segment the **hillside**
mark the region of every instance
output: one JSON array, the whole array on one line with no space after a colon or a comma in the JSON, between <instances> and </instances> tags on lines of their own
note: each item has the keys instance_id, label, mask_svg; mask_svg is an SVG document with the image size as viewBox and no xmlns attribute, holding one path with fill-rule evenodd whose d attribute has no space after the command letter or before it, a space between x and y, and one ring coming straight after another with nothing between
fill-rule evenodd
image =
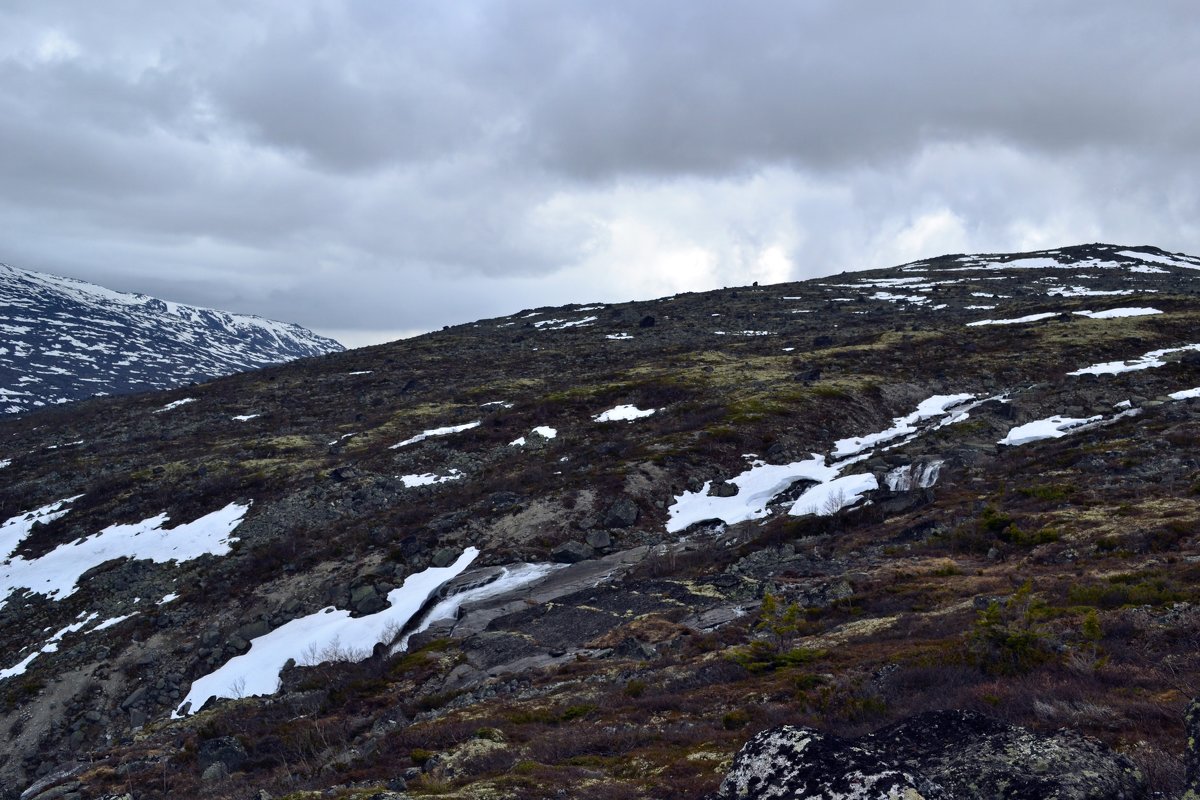
<instances>
[{"instance_id":1,"label":"hillside","mask_svg":"<svg viewBox=\"0 0 1200 800\"><path fill-rule=\"evenodd\" d=\"M97 395L115 395L171 388L268 365L343 350L340 344L293 324L164 301L144 295L119 292L82 281L0 265L0 413L13 414L48 405L61 404Z\"/></svg>"},{"instance_id":2,"label":"hillside","mask_svg":"<svg viewBox=\"0 0 1200 800\"><path fill-rule=\"evenodd\" d=\"M0 421L0 646L0 796L161 797L277 797L700 798L716 791L737 749L757 732L787 722L851 738L930 710L967 709L1042 732L1069 726L1128 756L1148 790L1177 792L1183 781L1184 710L1200 684L1200 454L1200 259L1154 249L1095 244L1034 253L951 256L798 283L683 294L650 302L531 309L394 343L273 366L169 392L92 400Z\"/></svg>"}]
</instances>

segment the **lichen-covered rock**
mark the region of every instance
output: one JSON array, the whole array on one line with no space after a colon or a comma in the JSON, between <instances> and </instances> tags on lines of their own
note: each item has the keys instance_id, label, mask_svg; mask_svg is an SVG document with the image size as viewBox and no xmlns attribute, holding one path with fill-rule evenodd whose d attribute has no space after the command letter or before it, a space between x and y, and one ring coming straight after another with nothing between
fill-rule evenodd
<instances>
[{"instance_id":1,"label":"lichen-covered rock","mask_svg":"<svg viewBox=\"0 0 1200 800\"><path fill-rule=\"evenodd\" d=\"M803 727L782 726L759 733L741 749L714 800L942 800L950 797L938 787L919 775L892 762L869 746L862 746Z\"/></svg>"},{"instance_id":2,"label":"lichen-covered rock","mask_svg":"<svg viewBox=\"0 0 1200 800\"><path fill-rule=\"evenodd\" d=\"M1144 779L1129 759L1114 752L1097 740L1066 729L1050 734L1038 734L975 712L948 710L920 714L865 737L893 757L914 767L949 791L954 797L1005 800L1130 800L1144 795Z\"/></svg>"},{"instance_id":3,"label":"lichen-covered rock","mask_svg":"<svg viewBox=\"0 0 1200 800\"><path fill-rule=\"evenodd\" d=\"M1070 731L1041 735L977 713L962 711L939 711L922 714L855 740L843 740L801 727L784 726L759 733L742 748L714 800L990 800L1133 800L1145 794L1143 778L1128 759L1113 752L1100 742Z\"/></svg>"},{"instance_id":4,"label":"lichen-covered rock","mask_svg":"<svg viewBox=\"0 0 1200 800\"><path fill-rule=\"evenodd\" d=\"M1200 800L1200 699L1192 699L1185 713L1185 731L1187 736L1184 759L1185 763L1185 791L1180 800Z\"/></svg>"}]
</instances>

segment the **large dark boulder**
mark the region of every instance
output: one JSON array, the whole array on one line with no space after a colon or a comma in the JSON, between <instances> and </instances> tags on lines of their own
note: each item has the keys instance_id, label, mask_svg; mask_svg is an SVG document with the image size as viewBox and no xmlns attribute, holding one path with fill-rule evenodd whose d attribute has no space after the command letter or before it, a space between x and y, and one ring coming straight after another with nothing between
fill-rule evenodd
<instances>
[{"instance_id":1,"label":"large dark boulder","mask_svg":"<svg viewBox=\"0 0 1200 800\"><path fill-rule=\"evenodd\" d=\"M932 800L1131 800L1145 795L1143 778L1128 759L1109 750L1103 743L1069 730L1041 735L972 711L940 711L921 714L856 740L843 740L804 728L784 726L759 733L742 748L714 800Z\"/></svg>"},{"instance_id":2,"label":"large dark boulder","mask_svg":"<svg viewBox=\"0 0 1200 800\"><path fill-rule=\"evenodd\" d=\"M223 765L228 772L233 772L239 769L248 757L247 752L239 740L231 736L225 736L207 740L201 743L197 752L198 766L201 772L218 763Z\"/></svg>"},{"instance_id":3,"label":"large dark boulder","mask_svg":"<svg viewBox=\"0 0 1200 800\"><path fill-rule=\"evenodd\" d=\"M639 517L639 510L635 502L627 496L622 496L609 505L604 513L601 523L605 528L626 528L635 524Z\"/></svg>"},{"instance_id":4,"label":"large dark boulder","mask_svg":"<svg viewBox=\"0 0 1200 800\"><path fill-rule=\"evenodd\" d=\"M551 559L557 563L571 564L586 560L594 556L594 551L590 546L582 542L572 540L560 544L551 550Z\"/></svg>"}]
</instances>

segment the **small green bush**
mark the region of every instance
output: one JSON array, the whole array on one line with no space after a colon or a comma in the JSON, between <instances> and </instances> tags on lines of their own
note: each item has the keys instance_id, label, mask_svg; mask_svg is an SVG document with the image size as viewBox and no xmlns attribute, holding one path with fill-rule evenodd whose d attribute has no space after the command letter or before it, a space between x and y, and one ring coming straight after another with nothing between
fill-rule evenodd
<instances>
[{"instance_id":1,"label":"small green bush","mask_svg":"<svg viewBox=\"0 0 1200 800\"><path fill-rule=\"evenodd\" d=\"M1048 638L1038 621L1046 606L1034 597L1031 582L1027 582L1003 604L996 601L991 602L986 610L980 612L969 636L968 649L973 661L985 672L992 675L1023 675L1054 657Z\"/></svg>"},{"instance_id":2,"label":"small green bush","mask_svg":"<svg viewBox=\"0 0 1200 800\"><path fill-rule=\"evenodd\" d=\"M1045 484L1037 486L1018 489L1019 493L1027 497L1034 498L1048 502L1060 502L1068 498L1075 491L1074 487L1064 484Z\"/></svg>"},{"instance_id":3,"label":"small green bush","mask_svg":"<svg viewBox=\"0 0 1200 800\"><path fill-rule=\"evenodd\" d=\"M727 713L722 716L722 725L725 730L737 730L747 725L750 721L750 714L743 709L737 709Z\"/></svg>"}]
</instances>

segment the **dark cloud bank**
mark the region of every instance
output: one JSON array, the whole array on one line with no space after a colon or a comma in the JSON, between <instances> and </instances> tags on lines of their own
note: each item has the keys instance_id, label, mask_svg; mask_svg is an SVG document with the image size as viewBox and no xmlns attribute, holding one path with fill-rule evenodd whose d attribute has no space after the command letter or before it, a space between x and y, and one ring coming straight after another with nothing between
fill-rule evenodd
<instances>
[{"instance_id":1,"label":"dark cloud bank","mask_svg":"<svg viewBox=\"0 0 1200 800\"><path fill-rule=\"evenodd\" d=\"M807 277L952 251L1024 249L1100 239L1199 252L1200 13L1192 3L1055 2L967 3L466 2L80 3L41 1L6 4L0 16L0 260L181 300L292 320L357 343L546 303L647 297L679 290Z\"/></svg>"}]
</instances>

